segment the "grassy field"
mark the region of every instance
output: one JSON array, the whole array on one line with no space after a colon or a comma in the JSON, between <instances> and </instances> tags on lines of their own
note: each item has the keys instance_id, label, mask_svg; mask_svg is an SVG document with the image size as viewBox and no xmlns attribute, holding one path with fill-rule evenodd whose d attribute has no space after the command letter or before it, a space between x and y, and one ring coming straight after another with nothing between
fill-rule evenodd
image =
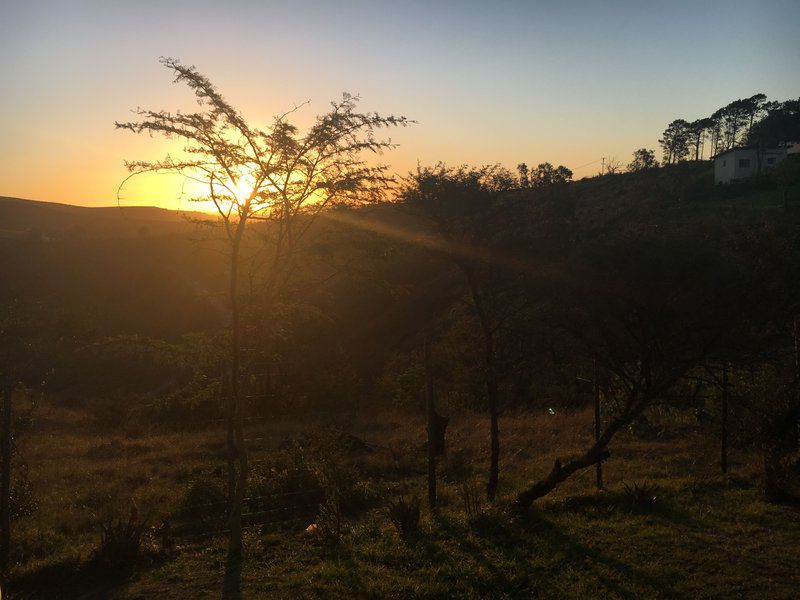
<instances>
[{"instance_id":1,"label":"grassy field","mask_svg":"<svg viewBox=\"0 0 800 600\"><path fill-rule=\"evenodd\" d=\"M680 416L671 416L662 427L655 414L646 433L627 432L611 445L612 457L605 466L606 491L595 491L593 471L583 472L522 516L504 508L526 481L545 474L556 457L580 449L591 437L591 413L506 413L501 420L503 455L499 502L467 515L463 491L483 493L488 421L480 414L455 415L450 424L448 456L441 463L440 511L431 515L424 506L418 533L403 542L387 516L386 501L416 495L425 498L424 424L421 419L395 412L377 415L323 414L304 424L285 418L249 428L254 465L251 514L267 514L246 528L247 557L242 565L227 565L225 533L205 534L225 527L216 519L224 477L224 434L211 423L206 431L187 433L135 431L109 437L94 433L102 428L79 413L44 403L31 426L18 440L35 503L31 514L19 518L14 535L10 597L214 598L218 597L335 598L491 597L496 598L618 598L697 597L796 598L800 589L800 512L795 508L767 503L760 492L758 456L733 448L731 477L724 479L718 472L716 438ZM100 524L113 517L126 519L132 498L153 529L168 520L176 548L164 552L155 533L140 561L114 575L92 566L90 558L100 538ZM305 531L321 498L313 467L315 459L305 433L334 425L352 435L336 448L323 447L321 458L334 465L343 482L344 530L339 544L324 543ZM290 516L293 520L277 523L269 515Z\"/></svg>"}]
</instances>

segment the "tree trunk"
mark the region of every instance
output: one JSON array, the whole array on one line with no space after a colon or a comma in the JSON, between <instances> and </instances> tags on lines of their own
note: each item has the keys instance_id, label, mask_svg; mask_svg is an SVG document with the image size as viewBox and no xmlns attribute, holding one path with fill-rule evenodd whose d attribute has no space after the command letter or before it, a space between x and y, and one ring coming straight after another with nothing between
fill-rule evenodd
<instances>
[{"instance_id":1,"label":"tree trunk","mask_svg":"<svg viewBox=\"0 0 800 600\"><path fill-rule=\"evenodd\" d=\"M436 506L437 495L436 484L436 449L437 444L436 435L436 417L434 392L433 377L431 365L431 359L430 340L426 340L424 348L425 356L425 369L427 385L427 433L428 445L427 449L428 459L428 499L429 507L433 510Z\"/></svg>"},{"instance_id":2,"label":"tree trunk","mask_svg":"<svg viewBox=\"0 0 800 600\"><path fill-rule=\"evenodd\" d=\"M499 412L497 404L497 382L495 378L489 385L490 405L490 436L491 450L489 478L487 484L487 497L490 502L494 501L496 494L499 478L499 456L500 452L499 435Z\"/></svg>"},{"instance_id":3,"label":"tree trunk","mask_svg":"<svg viewBox=\"0 0 800 600\"><path fill-rule=\"evenodd\" d=\"M227 474L228 512L232 511L234 504L234 499L237 477L236 460L237 456L234 430L233 403L232 395L229 382L230 378L228 374L223 377L223 387L222 392L225 405L226 428L227 464Z\"/></svg>"},{"instance_id":4,"label":"tree trunk","mask_svg":"<svg viewBox=\"0 0 800 600\"><path fill-rule=\"evenodd\" d=\"M728 366L726 363L723 367L722 394L721 421L721 453L720 460L721 470L723 474L727 474L728 470L728 458L727 454L728 438L728 396L729 392L728 379Z\"/></svg>"},{"instance_id":5,"label":"tree trunk","mask_svg":"<svg viewBox=\"0 0 800 600\"><path fill-rule=\"evenodd\" d=\"M591 448L582 455L563 464L560 460L556 460L554 466L548 476L532 485L518 495L516 502L517 507L524 509L529 508L533 501L548 494L560 484L577 471L589 467L609 458L610 454L607 447L612 438L621 428L626 426L642 413L649 404L649 396L643 396L636 400L629 402L627 411L612 421Z\"/></svg>"},{"instance_id":6,"label":"tree trunk","mask_svg":"<svg viewBox=\"0 0 800 600\"><path fill-rule=\"evenodd\" d=\"M490 420L490 466L487 484L487 498L489 502L493 502L496 495L499 478L499 457L500 453L499 432L499 424L498 389L499 385L495 360L493 332L485 325L484 329L485 345L485 357L487 398L489 406Z\"/></svg>"},{"instance_id":7,"label":"tree trunk","mask_svg":"<svg viewBox=\"0 0 800 600\"><path fill-rule=\"evenodd\" d=\"M494 333L474 275L470 268L462 267L470 288L473 304L479 320L484 339L484 365L486 373L486 386L490 417L490 465L487 483L487 499L491 502L495 499L499 478L499 457L500 453L499 432L499 383L494 346Z\"/></svg>"},{"instance_id":8,"label":"tree trunk","mask_svg":"<svg viewBox=\"0 0 800 600\"><path fill-rule=\"evenodd\" d=\"M241 318L238 300L238 277L240 250L244 232L246 217L242 217L237 225L232 245L230 275L231 335L230 407L228 417L228 435L233 434L235 456L238 461L238 472L235 476L229 473L229 482L236 481L231 494L229 517L230 538L229 543L229 554L234 557L242 556L242 514L248 475L248 463L243 431L242 399L240 391L241 349ZM233 460L228 465L232 467Z\"/></svg>"},{"instance_id":9,"label":"tree trunk","mask_svg":"<svg viewBox=\"0 0 800 600\"><path fill-rule=\"evenodd\" d=\"M560 460L556 460L553 468L547 477L534 484L517 496L516 505L521 508L528 508L533 501L548 494L571 475L577 471L597 463L610 457L609 451L596 444L582 456L572 460L563 465Z\"/></svg>"},{"instance_id":10,"label":"tree trunk","mask_svg":"<svg viewBox=\"0 0 800 600\"><path fill-rule=\"evenodd\" d=\"M0 444L0 572L5 573L9 564L10 541L10 529L11 525L10 512L11 465L12 453L12 397L13 389L7 385L3 391L2 426Z\"/></svg>"}]
</instances>

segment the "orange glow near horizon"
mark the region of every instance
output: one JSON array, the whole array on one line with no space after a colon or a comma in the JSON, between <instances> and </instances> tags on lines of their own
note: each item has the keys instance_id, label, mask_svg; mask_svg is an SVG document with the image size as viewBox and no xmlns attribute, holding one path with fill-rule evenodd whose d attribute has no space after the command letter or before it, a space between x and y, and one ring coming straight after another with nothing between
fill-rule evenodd
<instances>
[{"instance_id":1,"label":"orange glow near horizon","mask_svg":"<svg viewBox=\"0 0 800 600\"><path fill-rule=\"evenodd\" d=\"M307 28L277 27L265 38L262 23L293 23L298 16L296 4L237 2L225 14L166 3L157 16L133 3L76 3L9 0L0 20L0 80L4 85L0 101L0 195L89 206L114 206L118 186L127 176L123 160L153 160L182 152L181 140L164 140L113 129L115 121L135 120L130 108L196 111L195 97L157 62L162 54L196 65L250 124L267 130L275 115L304 105L289 117L302 133L346 90L360 95L362 111L404 115L418 124L384 133L400 146L375 158L399 176L441 161L452 166L498 164L512 170L522 161L532 167L545 161L572 169L575 179L598 174L602 156L626 164L636 148L656 149L665 125L677 117L692 120L709 115L734 99L762 91L771 101L798 98L795 47L800 4L785 1L766 10L758 3L735 2L735 11L694 3L635 4L610 8L586 1L580 11L569 3L466 3L457 10L445 3L406 5L387 3L381 10L365 11L356 3L309 2ZM125 184L119 203L188 210L207 207L189 202L192 188L179 177L140 177Z\"/></svg>"}]
</instances>

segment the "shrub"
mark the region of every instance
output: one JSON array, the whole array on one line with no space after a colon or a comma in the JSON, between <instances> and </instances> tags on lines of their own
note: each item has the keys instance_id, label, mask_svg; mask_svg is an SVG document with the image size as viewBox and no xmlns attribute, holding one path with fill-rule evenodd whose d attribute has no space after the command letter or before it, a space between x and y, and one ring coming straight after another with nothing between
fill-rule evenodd
<instances>
[{"instance_id":1,"label":"shrub","mask_svg":"<svg viewBox=\"0 0 800 600\"><path fill-rule=\"evenodd\" d=\"M227 500L225 492L217 482L204 478L199 478L190 481L187 487L179 510L180 514L188 515L192 514L207 513L211 508L219 510L220 506L224 509Z\"/></svg>"},{"instance_id":2,"label":"shrub","mask_svg":"<svg viewBox=\"0 0 800 600\"><path fill-rule=\"evenodd\" d=\"M419 528L420 514L420 502L419 497L415 496L409 499L401 498L396 501L390 501L388 504L388 514L391 521L402 540L407 541L417 534Z\"/></svg>"},{"instance_id":3,"label":"shrub","mask_svg":"<svg viewBox=\"0 0 800 600\"><path fill-rule=\"evenodd\" d=\"M102 532L99 545L92 553L90 561L107 573L127 573L133 568L140 555L146 524L139 520L138 508L133 501L127 523L121 520L101 525Z\"/></svg>"},{"instance_id":4,"label":"shrub","mask_svg":"<svg viewBox=\"0 0 800 600\"><path fill-rule=\"evenodd\" d=\"M342 525L341 504L333 500L327 500L319 506L319 508L316 525L314 531L318 540L325 545L336 545L341 541L342 531Z\"/></svg>"},{"instance_id":5,"label":"shrub","mask_svg":"<svg viewBox=\"0 0 800 600\"><path fill-rule=\"evenodd\" d=\"M650 510L656 506L658 502L657 488L649 484L643 483L635 482L631 484L624 484L621 496L623 502L628 508L641 511L646 511Z\"/></svg>"},{"instance_id":6,"label":"shrub","mask_svg":"<svg viewBox=\"0 0 800 600\"><path fill-rule=\"evenodd\" d=\"M469 518L473 518L477 516L481 513L482 503L482 497L480 487L474 479L470 479L462 482L459 487L462 502L465 512Z\"/></svg>"},{"instance_id":7,"label":"shrub","mask_svg":"<svg viewBox=\"0 0 800 600\"><path fill-rule=\"evenodd\" d=\"M341 519L343 511L355 512L369 505L369 490L358 486L358 472L347 456L354 447L354 437L346 435L335 429L323 429L308 434L301 440L295 441L289 449L294 469L301 477L302 482L309 474L311 478L307 485L308 497L321 496L319 515L320 520L327 519L337 537L341 532Z\"/></svg>"},{"instance_id":8,"label":"shrub","mask_svg":"<svg viewBox=\"0 0 800 600\"><path fill-rule=\"evenodd\" d=\"M178 507L172 517L175 525L175 533L179 535L183 533L200 531L206 529L221 529L227 517L227 497L222 486L211 478L198 477L189 482Z\"/></svg>"}]
</instances>

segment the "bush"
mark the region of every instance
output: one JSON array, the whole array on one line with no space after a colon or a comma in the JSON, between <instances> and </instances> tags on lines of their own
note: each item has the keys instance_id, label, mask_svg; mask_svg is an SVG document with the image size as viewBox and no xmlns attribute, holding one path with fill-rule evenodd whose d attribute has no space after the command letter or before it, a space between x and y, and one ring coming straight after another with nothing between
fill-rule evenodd
<instances>
[{"instance_id":1,"label":"bush","mask_svg":"<svg viewBox=\"0 0 800 600\"><path fill-rule=\"evenodd\" d=\"M139 520L138 509L134 501L131 506L129 517L127 523L120 520L116 522L110 521L106 524L101 525L102 532L99 545L92 553L90 561L107 573L127 573L134 567L140 555L146 524Z\"/></svg>"},{"instance_id":2,"label":"bush","mask_svg":"<svg viewBox=\"0 0 800 600\"><path fill-rule=\"evenodd\" d=\"M327 511L339 515L344 511L355 513L369 504L370 491L359 484L359 473L349 458L349 454L362 451L363 442L334 428L328 428L308 433L303 439L294 441L289 450L295 472L305 476L300 478L302 481L310 476L307 486L310 498L319 493Z\"/></svg>"},{"instance_id":3,"label":"bush","mask_svg":"<svg viewBox=\"0 0 800 600\"><path fill-rule=\"evenodd\" d=\"M334 500L328 499L319 506L316 525L314 531L318 540L325 545L336 545L341 541L342 531L342 524L341 505Z\"/></svg>"},{"instance_id":4,"label":"bush","mask_svg":"<svg viewBox=\"0 0 800 600\"><path fill-rule=\"evenodd\" d=\"M204 530L213 530L223 528L227 515L227 497L222 486L211 478L197 478L189 482L178 507L172 517L175 521L175 533L179 534ZM169 529L170 525L168 520L162 527Z\"/></svg>"},{"instance_id":5,"label":"bush","mask_svg":"<svg viewBox=\"0 0 800 600\"><path fill-rule=\"evenodd\" d=\"M390 501L388 505L388 515L398 534L402 540L407 541L415 536L419 529L420 515L420 502L419 497L415 496L409 499L401 498L396 501Z\"/></svg>"},{"instance_id":6,"label":"bush","mask_svg":"<svg viewBox=\"0 0 800 600\"><path fill-rule=\"evenodd\" d=\"M655 507L658 503L657 488L649 484L644 483L635 482L631 484L624 484L621 496L623 502L628 508L639 511L648 511Z\"/></svg>"},{"instance_id":7,"label":"bush","mask_svg":"<svg viewBox=\"0 0 800 600\"><path fill-rule=\"evenodd\" d=\"M459 488L462 502L465 512L470 519L476 517L481 513L482 505L482 496L480 487L475 479L471 479L462 482Z\"/></svg>"},{"instance_id":8,"label":"bush","mask_svg":"<svg viewBox=\"0 0 800 600\"><path fill-rule=\"evenodd\" d=\"M216 508L223 507L223 511L227 500L226 494L220 485L216 482L205 478L191 480L187 487L179 510L181 514L188 514L207 513L209 508Z\"/></svg>"}]
</instances>

